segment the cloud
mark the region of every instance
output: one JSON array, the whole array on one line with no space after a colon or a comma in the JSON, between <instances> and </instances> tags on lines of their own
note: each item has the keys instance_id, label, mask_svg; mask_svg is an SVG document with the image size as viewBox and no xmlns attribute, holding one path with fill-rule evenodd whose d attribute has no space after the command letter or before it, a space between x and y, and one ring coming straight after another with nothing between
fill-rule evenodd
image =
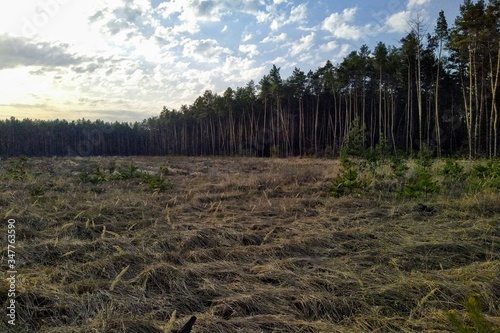
<instances>
[{"instance_id":1,"label":"cloud","mask_svg":"<svg viewBox=\"0 0 500 333\"><path fill-rule=\"evenodd\" d=\"M409 22L411 18L411 12L409 11L403 11L398 13L397 13L390 16L386 19L386 25L387 29L389 32L393 32L402 33L408 31L409 27Z\"/></svg>"},{"instance_id":2,"label":"cloud","mask_svg":"<svg viewBox=\"0 0 500 333\"><path fill-rule=\"evenodd\" d=\"M253 35L250 33L247 33L243 34L242 38L242 42L246 42L250 40L251 38L252 40Z\"/></svg>"},{"instance_id":3,"label":"cloud","mask_svg":"<svg viewBox=\"0 0 500 333\"><path fill-rule=\"evenodd\" d=\"M152 10L149 3L145 3L141 0L124 0L113 3L107 2L95 3L100 5L95 10L88 18L88 22L92 25L100 25L107 28L106 31L112 35L116 35L122 32L129 32L135 30L151 30L151 23L148 17Z\"/></svg>"},{"instance_id":4,"label":"cloud","mask_svg":"<svg viewBox=\"0 0 500 333\"><path fill-rule=\"evenodd\" d=\"M267 21L272 17L270 26L271 30L275 31L280 29L284 26L292 24L296 24L305 23L307 18L307 7L305 3L291 8L290 13L280 13L275 7L269 6L268 10L270 14L266 18Z\"/></svg>"},{"instance_id":5,"label":"cloud","mask_svg":"<svg viewBox=\"0 0 500 333\"><path fill-rule=\"evenodd\" d=\"M373 26L369 24L362 26L351 25L350 23L354 20L357 10L357 6L353 8L348 8L344 9L342 13L333 13L322 22L321 28L328 31L335 37L350 40L358 40L377 33L378 27Z\"/></svg>"},{"instance_id":6,"label":"cloud","mask_svg":"<svg viewBox=\"0 0 500 333\"><path fill-rule=\"evenodd\" d=\"M64 67L80 64L86 60L86 59L68 51L69 45L61 43L33 42L21 37L12 37L8 35L0 35L0 69L21 67L26 66Z\"/></svg>"},{"instance_id":7,"label":"cloud","mask_svg":"<svg viewBox=\"0 0 500 333\"><path fill-rule=\"evenodd\" d=\"M323 52L329 52L338 48L339 47L338 43L334 41L331 41L327 43L320 46L320 50Z\"/></svg>"},{"instance_id":8,"label":"cloud","mask_svg":"<svg viewBox=\"0 0 500 333\"><path fill-rule=\"evenodd\" d=\"M292 43L291 42L290 54L293 56L300 54L304 54L310 52L310 51L314 44L314 41L315 33L311 33L311 34L302 37L298 40Z\"/></svg>"},{"instance_id":9,"label":"cloud","mask_svg":"<svg viewBox=\"0 0 500 333\"><path fill-rule=\"evenodd\" d=\"M207 39L197 40L187 39L184 43L183 52L183 56L190 57L202 63L215 63L219 62L221 57L225 54L229 54L232 52L228 49L220 46L216 40L212 39Z\"/></svg>"},{"instance_id":10,"label":"cloud","mask_svg":"<svg viewBox=\"0 0 500 333\"><path fill-rule=\"evenodd\" d=\"M286 33L282 33L278 35L271 35L264 38L261 42L262 43L281 43L285 41L287 37L287 35Z\"/></svg>"},{"instance_id":11,"label":"cloud","mask_svg":"<svg viewBox=\"0 0 500 333\"><path fill-rule=\"evenodd\" d=\"M221 21L224 17L232 15L238 12L249 14L256 16L259 16L259 8L264 5L263 0L178 0L169 0L161 3L155 10L164 18L167 19L174 15L178 15L179 19L184 22L196 22L201 21L216 22Z\"/></svg>"},{"instance_id":12,"label":"cloud","mask_svg":"<svg viewBox=\"0 0 500 333\"><path fill-rule=\"evenodd\" d=\"M290 19L289 17L288 23L304 23L307 18L307 6L306 2L292 8L290 14Z\"/></svg>"},{"instance_id":13,"label":"cloud","mask_svg":"<svg viewBox=\"0 0 500 333\"><path fill-rule=\"evenodd\" d=\"M239 46L239 51L246 54L251 58L252 58L260 54L260 53L257 48L257 45L253 44L245 44Z\"/></svg>"},{"instance_id":14,"label":"cloud","mask_svg":"<svg viewBox=\"0 0 500 333\"><path fill-rule=\"evenodd\" d=\"M265 70L265 66L256 66L256 62L251 59L232 56L228 56L225 61L223 65L219 68L213 70L211 74L215 80L220 80L220 77L227 84L233 85L234 83L239 81L248 82L262 76Z\"/></svg>"},{"instance_id":15,"label":"cloud","mask_svg":"<svg viewBox=\"0 0 500 333\"><path fill-rule=\"evenodd\" d=\"M341 25L349 22L353 20L355 16L357 9L356 7L352 8L348 8L344 9L342 13L334 13L332 14L323 21L323 28L326 30L332 31L337 27Z\"/></svg>"},{"instance_id":16,"label":"cloud","mask_svg":"<svg viewBox=\"0 0 500 333\"><path fill-rule=\"evenodd\" d=\"M409 0L407 6L408 9L412 9L416 7L423 6L431 2L429 1L431 0Z\"/></svg>"},{"instance_id":17,"label":"cloud","mask_svg":"<svg viewBox=\"0 0 500 333\"><path fill-rule=\"evenodd\" d=\"M80 66L73 68L73 72L74 71L77 73L92 73L96 71L99 67L99 65L95 63L91 62L92 63L89 63L85 66Z\"/></svg>"}]
</instances>

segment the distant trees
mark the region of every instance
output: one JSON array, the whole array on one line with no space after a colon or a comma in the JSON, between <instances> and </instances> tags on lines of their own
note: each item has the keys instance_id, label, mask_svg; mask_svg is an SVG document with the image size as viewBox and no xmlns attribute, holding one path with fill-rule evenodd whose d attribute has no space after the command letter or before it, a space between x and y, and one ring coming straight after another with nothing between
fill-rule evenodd
<instances>
[{"instance_id":1,"label":"distant trees","mask_svg":"<svg viewBox=\"0 0 500 333\"><path fill-rule=\"evenodd\" d=\"M402 38L398 47L378 43L372 52L365 44L357 51L352 51L341 63L334 65L329 59L322 67L306 72L296 67L289 78L281 78L281 68L275 65L256 84L252 80L245 87L227 88L221 95L207 90L190 105L184 105L178 110L170 110L164 107L159 116L131 124L81 120L69 122L64 120L47 121L7 119L0 122L0 155L152 155L172 154L193 155L214 155L287 156L294 155L337 156L353 124L363 131L367 149L373 149L380 143L391 147L393 152L401 150L409 154L425 146L435 150L436 154L466 153L470 158L477 156L498 156L499 127L498 106L498 89L500 70L500 2L496 0L464 1L453 27L449 28L444 12L440 11L433 34L425 35L422 23L418 19L410 24L410 32Z\"/></svg>"}]
</instances>

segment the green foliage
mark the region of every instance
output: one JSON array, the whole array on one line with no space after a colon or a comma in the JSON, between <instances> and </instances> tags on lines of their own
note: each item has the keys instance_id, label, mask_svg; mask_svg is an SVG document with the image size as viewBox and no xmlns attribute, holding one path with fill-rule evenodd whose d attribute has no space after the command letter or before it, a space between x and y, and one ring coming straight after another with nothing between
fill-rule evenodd
<instances>
[{"instance_id":1,"label":"green foliage","mask_svg":"<svg viewBox=\"0 0 500 333\"><path fill-rule=\"evenodd\" d=\"M429 170L419 167L416 176L411 179L405 186L402 192L403 196L411 198L418 198L427 197L432 194L439 192L440 189L436 181L432 179L432 176Z\"/></svg>"},{"instance_id":2,"label":"green foliage","mask_svg":"<svg viewBox=\"0 0 500 333\"><path fill-rule=\"evenodd\" d=\"M388 157L391 153L389 144L388 144L386 136L382 133L380 138L379 141L375 147L375 149L376 155L382 159L384 159Z\"/></svg>"},{"instance_id":3,"label":"green foliage","mask_svg":"<svg viewBox=\"0 0 500 333\"><path fill-rule=\"evenodd\" d=\"M20 158L14 159L9 160L9 163L6 169L6 175L8 179L18 180L22 180L26 178L27 174L26 170L28 166L27 165L28 158L24 156L21 156Z\"/></svg>"},{"instance_id":4,"label":"green foliage","mask_svg":"<svg viewBox=\"0 0 500 333\"><path fill-rule=\"evenodd\" d=\"M171 185L169 181L160 175L152 175L145 173L144 173L141 178L142 181L148 185L151 190L155 193L162 192L166 191L171 188Z\"/></svg>"},{"instance_id":5,"label":"green foliage","mask_svg":"<svg viewBox=\"0 0 500 333\"><path fill-rule=\"evenodd\" d=\"M130 164L129 166L123 169L120 169L119 172L121 176L121 179L132 179L136 178L140 176L140 172L138 172L138 167L133 164Z\"/></svg>"},{"instance_id":6,"label":"green foliage","mask_svg":"<svg viewBox=\"0 0 500 333\"><path fill-rule=\"evenodd\" d=\"M37 186L36 186L31 189L30 190L30 195L33 197L41 197L45 194L45 190L43 186L41 185Z\"/></svg>"},{"instance_id":7,"label":"green foliage","mask_svg":"<svg viewBox=\"0 0 500 333\"><path fill-rule=\"evenodd\" d=\"M404 177L406 174L408 170L408 165L407 167L406 161L403 157L399 155L394 155L396 156L392 156L390 164L391 169L394 175L398 178Z\"/></svg>"},{"instance_id":8,"label":"green foliage","mask_svg":"<svg viewBox=\"0 0 500 333\"><path fill-rule=\"evenodd\" d=\"M116 168L116 163L115 161L111 161L108 165L108 170L109 174L113 174L115 172Z\"/></svg>"},{"instance_id":9,"label":"green foliage","mask_svg":"<svg viewBox=\"0 0 500 333\"><path fill-rule=\"evenodd\" d=\"M366 140L366 125L364 124L360 125L360 121L359 118L355 118L350 125L349 130L344 140L344 143L341 150L341 155L348 156L364 157L366 152L365 144Z\"/></svg>"},{"instance_id":10,"label":"green foliage","mask_svg":"<svg viewBox=\"0 0 500 333\"><path fill-rule=\"evenodd\" d=\"M162 166L161 168L160 166L160 171L162 175L168 175L170 173L170 169L166 166Z\"/></svg>"},{"instance_id":11,"label":"green foliage","mask_svg":"<svg viewBox=\"0 0 500 333\"><path fill-rule=\"evenodd\" d=\"M434 162L433 156L433 152L428 146L424 144L418 153L417 158L417 164L421 167L425 169L431 168Z\"/></svg>"},{"instance_id":12,"label":"green foliage","mask_svg":"<svg viewBox=\"0 0 500 333\"><path fill-rule=\"evenodd\" d=\"M476 164L472 167L471 174L468 179L467 190L474 193L485 189L500 190L500 161L489 161L486 163L480 163Z\"/></svg>"},{"instance_id":13,"label":"green foliage","mask_svg":"<svg viewBox=\"0 0 500 333\"><path fill-rule=\"evenodd\" d=\"M347 158L343 158L341 162L342 166L339 174L333 181L329 191L330 195L335 197L339 197L351 194L357 190L362 189L366 187L365 181L360 180L359 174L351 161Z\"/></svg>"},{"instance_id":14,"label":"green foliage","mask_svg":"<svg viewBox=\"0 0 500 333\"><path fill-rule=\"evenodd\" d=\"M463 180L467 177L464 171L464 166L460 164L456 161L453 161L449 159L445 160L445 164L440 171L440 175L441 174L446 178L454 181Z\"/></svg>"},{"instance_id":15,"label":"green foliage","mask_svg":"<svg viewBox=\"0 0 500 333\"><path fill-rule=\"evenodd\" d=\"M484 179L488 178L490 170L490 169L487 164L478 163L480 164L475 164L472 169L472 176L476 177L480 179Z\"/></svg>"},{"instance_id":16,"label":"green foliage","mask_svg":"<svg viewBox=\"0 0 500 333\"><path fill-rule=\"evenodd\" d=\"M486 320L482 310L479 304L480 295L476 294L471 294L468 299L464 302L464 306L466 310L467 314L466 318L460 318L457 312L453 310L447 312L447 316L451 324L457 333L500 333L500 327L493 327L493 325Z\"/></svg>"},{"instance_id":17,"label":"green foliage","mask_svg":"<svg viewBox=\"0 0 500 333\"><path fill-rule=\"evenodd\" d=\"M92 173L84 172L83 172L79 175L80 179L82 182L86 182L94 184L96 184L107 181L108 179L107 175L98 167L96 167Z\"/></svg>"},{"instance_id":18,"label":"green foliage","mask_svg":"<svg viewBox=\"0 0 500 333\"><path fill-rule=\"evenodd\" d=\"M132 164L124 168L108 167L107 173L98 167L91 173L83 172L78 176L82 182L96 184L109 181L120 181L134 179L140 180L142 183L147 184L150 189L155 193L165 191L171 188L170 182L164 176L168 175L169 171L168 167L160 167L160 175L151 174L147 172L143 172L139 171L138 167Z\"/></svg>"},{"instance_id":19,"label":"green foliage","mask_svg":"<svg viewBox=\"0 0 500 333\"><path fill-rule=\"evenodd\" d=\"M488 161L486 164L480 163L473 166L472 171L472 175L482 179L500 178L500 162L498 161Z\"/></svg>"},{"instance_id":20,"label":"green foliage","mask_svg":"<svg viewBox=\"0 0 500 333\"><path fill-rule=\"evenodd\" d=\"M374 149L370 149L366 150L364 156L368 164L369 169L371 174L374 176L376 175L376 170L387 157L390 153L388 145L384 135L382 134L380 140L377 144Z\"/></svg>"}]
</instances>

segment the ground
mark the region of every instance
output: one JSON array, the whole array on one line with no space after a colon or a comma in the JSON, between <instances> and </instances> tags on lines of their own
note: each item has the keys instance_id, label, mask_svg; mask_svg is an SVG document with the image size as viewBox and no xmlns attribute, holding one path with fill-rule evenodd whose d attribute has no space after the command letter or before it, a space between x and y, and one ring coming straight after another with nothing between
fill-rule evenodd
<instances>
[{"instance_id":1,"label":"ground","mask_svg":"<svg viewBox=\"0 0 500 333\"><path fill-rule=\"evenodd\" d=\"M465 317L463 302L471 293L481 294L481 307L490 322L498 324L500 317L500 199L497 192L456 197L440 195L418 199L405 199L377 189L336 198L328 194L332 181L339 171L339 162L334 160L197 157L62 157L58 158L13 158L0 161L0 202L2 222L2 279L7 278L7 220L15 220L16 326L9 325L7 315L1 315L0 332L166 332L167 324L175 310L174 332L194 314L198 317L192 333L276 332L452 332L446 313L453 309ZM5 281L0 290L0 301L7 307L9 286Z\"/></svg>"}]
</instances>

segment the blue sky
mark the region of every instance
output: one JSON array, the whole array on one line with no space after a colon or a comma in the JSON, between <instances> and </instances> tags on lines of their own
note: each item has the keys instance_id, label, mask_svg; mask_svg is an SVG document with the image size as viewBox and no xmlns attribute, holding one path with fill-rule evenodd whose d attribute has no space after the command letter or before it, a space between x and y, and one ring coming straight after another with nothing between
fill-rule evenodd
<instances>
[{"instance_id":1,"label":"blue sky","mask_svg":"<svg viewBox=\"0 0 500 333\"><path fill-rule=\"evenodd\" d=\"M177 109L183 104L190 104L207 89L221 94L227 87L245 86L251 79L257 83L276 63L284 79L297 67L306 72L322 66L328 58L336 65L348 54L366 43L372 51L378 41L397 46L400 39L409 32L408 22L420 17L429 32L433 32L436 18L440 10L444 10L449 26L453 24L463 0L394 0L384 1L362 0L341 1L245 0L90 0L24 0L0 4L0 118L73 119L81 118L132 122L158 115L164 106Z\"/></svg>"}]
</instances>

